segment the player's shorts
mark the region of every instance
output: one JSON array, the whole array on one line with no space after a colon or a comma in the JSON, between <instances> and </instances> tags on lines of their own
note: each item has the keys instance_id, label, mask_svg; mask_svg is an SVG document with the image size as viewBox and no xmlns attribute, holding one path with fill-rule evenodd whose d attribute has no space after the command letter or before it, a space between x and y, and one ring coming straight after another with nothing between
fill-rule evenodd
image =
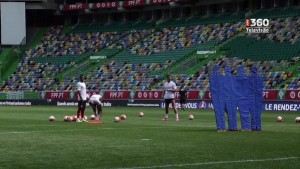
<instances>
[{"instance_id":1,"label":"player's shorts","mask_svg":"<svg viewBox=\"0 0 300 169\"><path fill-rule=\"evenodd\" d=\"M186 103L186 99L185 98L181 98L180 100L180 104L185 104Z\"/></svg>"},{"instance_id":2,"label":"player's shorts","mask_svg":"<svg viewBox=\"0 0 300 169\"><path fill-rule=\"evenodd\" d=\"M89 102L90 106L95 107L101 106L101 103L100 103L96 101L91 101Z\"/></svg>"},{"instance_id":3,"label":"player's shorts","mask_svg":"<svg viewBox=\"0 0 300 169\"><path fill-rule=\"evenodd\" d=\"M79 100L78 103L78 108L81 109L85 109L86 107L86 100Z\"/></svg>"},{"instance_id":4,"label":"player's shorts","mask_svg":"<svg viewBox=\"0 0 300 169\"><path fill-rule=\"evenodd\" d=\"M165 105L167 106L175 99L165 99Z\"/></svg>"}]
</instances>

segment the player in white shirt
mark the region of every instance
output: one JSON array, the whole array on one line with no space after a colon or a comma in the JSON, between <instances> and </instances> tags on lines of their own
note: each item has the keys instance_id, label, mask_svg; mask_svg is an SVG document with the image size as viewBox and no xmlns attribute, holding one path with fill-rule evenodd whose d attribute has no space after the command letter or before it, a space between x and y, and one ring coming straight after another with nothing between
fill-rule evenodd
<instances>
[{"instance_id":1,"label":"player in white shirt","mask_svg":"<svg viewBox=\"0 0 300 169\"><path fill-rule=\"evenodd\" d=\"M89 105L91 106L96 117L95 119L98 120L102 118L102 109L101 102L102 96L98 94L96 94L92 95L89 99Z\"/></svg>"},{"instance_id":2,"label":"player in white shirt","mask_svg":"<svg viewBox=\"0 0 300 169\"><path fill-rule=\"evenodd\" d=\"M164 84L163 89L164 87L164 92L165 108L165 118L162 120L167 121L168 121L169 105L171 103L176 117L176 121L179 121L179 118L175 103L175 93L177 90L176 84L172 81L171 82L171 77L172 76L168 75L167 80Z\"/></svg>"},{"instance_id":3,"label":"player in white shirt","mask_svg":"<svg viewBox=\"0 0 300 169\"><path fill-rule=\"evenodd\" d=\"M85 76L81 75L80 74L79 81L77 84L78 101L77 120L75 121L80 122L81 122L81 120L85 122L87 122L86 118L85 120L84 117L84 113L86 106L87 95L86 92L86 84L84 82L84 77Z\"/></svg>"}]
</instances>

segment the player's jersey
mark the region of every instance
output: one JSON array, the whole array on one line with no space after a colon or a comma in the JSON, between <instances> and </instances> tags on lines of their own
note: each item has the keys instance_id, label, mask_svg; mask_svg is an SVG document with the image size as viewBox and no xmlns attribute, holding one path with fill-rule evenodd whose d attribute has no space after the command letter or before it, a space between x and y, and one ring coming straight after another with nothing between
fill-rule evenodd
<instances>
[{"instance_id":1,"label":"player's jersey","mask_svg":"<svg viewBox=\"0 0 300 169\"><path fill-rule=\"evenodd\" d=\"M82 100L86 100L87 98L86 90L86 86L84 82L78 82L77 85L77 90L79 91L82 98ZM78 100L80 100L80 98L78 95Z\"/></svg>"},{"instance_id":2,"label":"player's jersey","mask_svg":"<svg viewBox=\"0 0 300 169\"><path fill-rule=\"evenodd\" d=\"M89 100L90 103L96 103L101 104L100 100L102 97L102 96L98 94L94 94L94 96L93 94Z\"/></svg>"},{"instance_id":3,"label":"player's jersey","mask_svg":"<svg viewBox=\"0 0 300 169\"><path fill-rule=\"evenodd\" d=\"M165 94L164 95L164 99L174 99L175 97L175 96L174 92L170 91L167 90L175 90L177 89L176 84L172 81L169 82L165 82L164 85Z\"/></svg>"}]
</instances>

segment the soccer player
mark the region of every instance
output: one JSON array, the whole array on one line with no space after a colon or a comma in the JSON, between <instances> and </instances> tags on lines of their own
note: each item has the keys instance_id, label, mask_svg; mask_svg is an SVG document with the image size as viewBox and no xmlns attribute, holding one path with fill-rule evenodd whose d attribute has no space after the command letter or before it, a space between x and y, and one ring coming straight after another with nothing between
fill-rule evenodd
<instances>
[{"instance_id":1,"label":"soccer player","mask_svg":"<svg viewBox=\"0 0 300 169\"><path fill-rule=\"evenodd\" d=\"M167 77L167 81L165 82L163 87L164 89L165 108L165 118L162 120L167 121L168 121L169 105L171 103L176 117L176 121L179 121L179 118L175 103L175 94L174 94L177 90L176 84L172 81L171 82L171 77L169 74Z\"/></svg>"},{"instance_id":2,"label":"soccer player","mask_svg":"<svg viewBox=\"0 0 300 169\"><path fill-rule=\"evenodd\" d=\"M180 100L181 110L184 111L185 111L186 103L187 96L187 92L185 88L184 89L184 85L183 85L181 86L180 86L179 90Z\"/></svg>"},{"instance_id":3,"label":"soccer player","mask_svg":"<svg viewBox=\"0 0 300 169\"><path fill-rule=\"evenodd\" d=\"M89 100L89 105L91 106L96 117L95 120L98 120L102 118L102 109L101 102L102 96L98 94L95 94L91 96Z\"/></svg>"},{"instance_id":4,"label":"soccer player","mask_svg":"<svg viewBox=\"0 0 300 169\"><path fill-rule=\"evenodd\" d=\"M87 122L86 118L85 120L84 117L84 113L86 105L87 96L86 91L86 84L84 82L84 76L81 74L79 78L79 82L77 84L78 101L78 105L77 116L76 122L83 122L81 121Z\"/></svg>"}]
</instances>

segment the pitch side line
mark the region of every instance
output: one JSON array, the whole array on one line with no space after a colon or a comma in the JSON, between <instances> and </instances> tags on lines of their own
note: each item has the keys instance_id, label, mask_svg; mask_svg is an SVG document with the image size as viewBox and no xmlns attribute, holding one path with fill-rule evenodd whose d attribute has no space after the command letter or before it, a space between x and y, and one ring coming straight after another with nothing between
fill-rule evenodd
<instances>
[{"instance_id":1,"label":"pitch side line","mask_svg":"<svg viewBox=\"0 0 300 169\"><path fill-rule=\"evenodd\" d=\"M227 161L216 161L210 162L196 163L178 164L163 165L157 166L139 167L121 168L114 168L117 169L145 169L162 168L167 168L178 167L195 166L209 165L222 164L240 163L260 162L273 161L279 161L288 160L299 159L300 157L286 157L282 158L277 158L259 159L251 159L245 160Z\"/></svg>"}]
</instances>

